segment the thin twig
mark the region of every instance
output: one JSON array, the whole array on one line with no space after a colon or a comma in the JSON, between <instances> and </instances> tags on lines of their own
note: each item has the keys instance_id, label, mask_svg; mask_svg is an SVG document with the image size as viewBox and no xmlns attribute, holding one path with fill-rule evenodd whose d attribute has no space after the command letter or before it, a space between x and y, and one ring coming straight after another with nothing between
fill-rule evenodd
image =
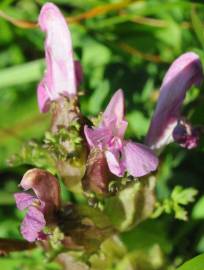
<instances>
[{"instance_id":1,"label":"thin twig","mask_svg":"<svg viewBox=\"0 0 204 270\"><path fill-rule=\"evenodd\" d=\"M18 27L26 29L30 29L37 28L38 26L38 24L34 22L22 20L16 19L11 17L1 10L0 11L0 17L1 17L9 22L14 25Z\"/></svg>"},{"instance_id":2,"label":"thin twig","mask_svg":"<svg viewBox=\"0 0 204 270\"><path fill-rule=\"evenodd\" d=\"M137 1L137 0L125 0L118 3L116 3L108 4L96 7L76 16L74 16L66 17L66 20L70 23L77 23L83 20L86 20L91 18L96 17L103 14L108 13L112 11L116 11L120 10L133 3ZM14 25L21 28L28 29L32 29L38 27L38 23L29 21L16 19L6 14L4 11L0 10L0 17L1 17Z\"/></svg>"},{"instance_id":3,"label":"thin twig","mask_svg":"<svg viewBox=\"0 0 204 270\"><path fill-rule=\"evenodd\" d=\"M166 21L159 19L152 18L148 17L136 16L135 18L131 19L131 21L137 23L137 24L146 25L150 26L155 27L165 28L169 26L169 25L168 21ZM180 23L181 28L183 29L187 29L191 28L191 26L190 22L184 21Z\"/></svg>"},{"instance_id":4,"label":"thin twig","mask_svg":"<svg viewBox=\"0 0 204 270\"><path fill-rule=\"evenodd\" d=\"M78 23L85 20L96 17L100 15L108 13L114 11L120 11L131 4L132 4L138 1L138 0L125 0L118 3L107 4L93 8L79 15L66 17L67 22L70 24ZM0 17L1 17L9 22L14 25L21 28L27 29L31 29L39 27L37 22L28 21L24 20L16 19L6 14L4 11L0 10ZM146 17L138 16L131 20L131 21L136 23L138 24L149 25L155 27L167 27L167 23L165 21L157 19ZM181 27L187 29L191 27L190 23L188 22L181 22Z\"/></svg>"},{"instance_id":5,"label":"thin twig","mask_svg":"<svg viewBox=\"0 0 204 270\"><path fill-rule=\"evenodd\" d=\"M158 19L156 19L148 17L136 16L136 17L131 20L131 21L136 23L138 24L147 25L155 27L167 27L168 25L168 23L166 21Z\"/></svg>"},{"instance_id":6,"label":"thin twig","mask_svg":"<svg viewBox=\"0 0 204 270\"><path fill-rule=\"evenodd\" d=\"M30 250L31 249L36 248L36 245L27 241L14 239L0 238L0 256L2 256L6 255L11 252L18 251Z\"/></svg>"},{"instance_id":7,"label":"thin twig","mask_svg":"<svg viewBox=\"0 0 204 270\"><path fill-rule=\"evenodd\" d=\"M100 15L108 13L112 11L118 11L137 1L138 0L132 0L134 1L129 0L125 0L118 3L116 3L108 4L96 7L88 11L76 16L72 17L68 17L67 20L70 23L74 23L79 22L83 20L86 20L91 18L96 17Z\"/></svg>"}]
</instances>

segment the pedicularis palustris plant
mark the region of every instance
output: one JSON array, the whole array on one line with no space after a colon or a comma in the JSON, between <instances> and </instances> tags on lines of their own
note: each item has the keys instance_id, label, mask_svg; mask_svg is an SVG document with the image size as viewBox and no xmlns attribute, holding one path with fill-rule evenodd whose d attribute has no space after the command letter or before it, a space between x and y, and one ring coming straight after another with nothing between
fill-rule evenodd
<instances>
[{"instance_id":1,"label":"pedicularis palustris plant","mask_svg":"<svg viewBox=\"0 0 204 270\"><path fill-rule=\"evenodd\" d=\"M164 79L161 87L157 105L144 143L133 142L124 138L128 123L125 118L125 92L121 89L117 90L104 111L93 121L82 114L80 110L79 95L79 89L83 79L83 69L78 61L74 60L71 37L66 21L57 7L51 3L46 3L41 10L38 21L39 27L45 34L45 53L46 69L43 78L37 87L37 96L40 113L50 113L52 117L50 130L46 133L44 141L38 147L47 158L48 163L52 164L53 170L48 171L43 168L34 168L26 172L19 185L24 190L14 195L18 209L27 211L20 228L23 238L30 242L38 243L48 252L54 253L56 258L66 261L63 256L69 251L79 251L88 256L96 252L103 241L133 227L143 220L151 216L157 217L166 208L156 201L154 191L156 180L156 172L159 166L159 156L167 144L174 142L185 148L190 149L198 146L199 141L200 129L191 125L181 114L181 107L187 90L193 85L199 85L203 78L202 67L198 56L192 52L188 52L182 55L172 63ZM72 193L83 197L82 203L62 202L60 184L61 179L66 188ZM178 218L185 219L185 215L176 213ZM178 188L173 194L179 193ZM171 201L169 201L169 210L171 207ZM183 212L181 206L179 211Z\"/></svg>"}]
</instances>

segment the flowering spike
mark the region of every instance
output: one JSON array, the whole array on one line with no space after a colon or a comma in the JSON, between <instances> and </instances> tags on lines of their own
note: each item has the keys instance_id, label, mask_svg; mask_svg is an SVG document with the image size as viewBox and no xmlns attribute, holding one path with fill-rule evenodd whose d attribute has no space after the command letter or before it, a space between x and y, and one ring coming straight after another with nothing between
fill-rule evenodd
<instances>
[{"instance_id":1,"label":"flowering spike","mask_svg":"<svg viewBox=\"0 0 204 270\"><path fill-rule=\"evenodd\" d=\"M46 32L45 52L46 60L46 70L45 75L38 87L38 101L39 107L42 112L46 112L49 108L49 102L58 99L61 95L68 96L75 96L77 92L77 80L80 81L81 77L81 72L77 63L76 67L73 59L71 36L65 20L63 16L59 10L54 4L50 3L46 3L42 8L40 13L38 22L42 31Z\"/></svg>"},{"instance_id":2,"label":"flowering spike","mask_svg":"<svg viewBox=\"0 0 204 270\"><path fill-rule=\"evenodd\" d=\"M181 107L187 91L192 85L196 85L200 84L203 78L203 73L200 61L198 55L192 52L189 52L182 55L173 62L168 71L164 79L160 90L160 94L156 109L151 122L149 130L147 135L146 140L147 145L154 149L160 149L173 140L172 133L180 117Z\"/></svg>"}]
</instances>

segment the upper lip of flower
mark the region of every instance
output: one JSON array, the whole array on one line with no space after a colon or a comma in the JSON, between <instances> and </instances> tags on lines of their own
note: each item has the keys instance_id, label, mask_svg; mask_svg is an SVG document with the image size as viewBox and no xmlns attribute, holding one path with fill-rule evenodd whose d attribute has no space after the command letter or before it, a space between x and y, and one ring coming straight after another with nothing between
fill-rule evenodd
<instances>
[{"instance_id":1,"label":"upper lip of flower","mask_svg":"<svg viewBox=\"0 0 204 270\"><path fill-rule=\"evenodd\" d=\"M50 3L46 3L42 8L40 13L38 22L40 27L42 31L46 32L45 50L46 62L46 69L44 77L40 83L37 90L39 107L42 112L46 112L49 110L50 102L57 99L62 95L70 97L77 95L77 87L80 82L82 78L82 70L79 61L74 61L73 57L71 35L67 26L65 19L58 8L54 4Z\"/></svg>"},{"instance_id":2,"label":"upper lip of flower","mask_svg":"<svg viewBox=\"0 0 204 270\"><path fill-rule=\"evenodd\" d=\"M160 91L160 95L157 104L155 112L152 118L150 126L146 137L146 141L147 145L156 150L160 150L167 144L173 140L172 133L176 125L180 118L181 108L186 92L192 85L196 85L200 84L203 79L203 73L201 63L199 59L198 55L192 52L189 52L182 55L173 62L164 78Z\"/></svg>"}]
</instances>

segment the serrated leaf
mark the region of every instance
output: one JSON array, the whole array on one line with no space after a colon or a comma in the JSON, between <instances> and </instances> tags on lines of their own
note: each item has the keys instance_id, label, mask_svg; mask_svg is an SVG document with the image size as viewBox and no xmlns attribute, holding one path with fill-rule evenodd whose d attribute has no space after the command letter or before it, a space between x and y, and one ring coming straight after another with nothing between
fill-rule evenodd
<instances>
[{"instance_id":1,"label":"serrated leaf","mask_svg":"<svg viewBox=\"0 0 204 270\"><path fill-rule=\"evenodd\" d=\"M172 200L179 204L183 205L187 205L189 203L194 201L195 199L195 197L198 192L196 189L192 188L187 188L185 189L180 186L176 186L173 191L171 196Z\"/></svg>"},{"instance_id":2,"label":"serrated leaf","mask_svg":"<svg viewBox=\"0 0 204 270\"><path fill-rule=\"evenodd\" d=\"M175 218L179 219L180 220L186 221L187 219L187 211L182 207L177 204L175 204L174 207L175 214Z\"/></svg>"}]
</instances>

